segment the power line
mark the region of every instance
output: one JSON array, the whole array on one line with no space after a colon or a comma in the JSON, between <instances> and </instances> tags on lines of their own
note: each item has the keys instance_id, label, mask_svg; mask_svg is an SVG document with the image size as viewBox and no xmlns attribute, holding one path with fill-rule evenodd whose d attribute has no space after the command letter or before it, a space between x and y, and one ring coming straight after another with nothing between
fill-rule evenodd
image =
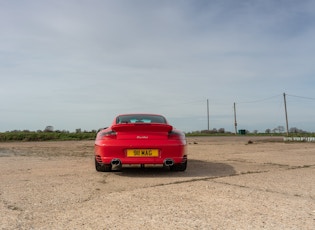
<instances>
[{"instance_id":1,"label":"power line","mask_svg":"<svg viewBox=\"0 0 315 230\"><path fill-rule=\"evenodd\" d=\"M243 104L256 103L269 100L274 98L282 96L281 94L277 94L279 95L275 95L267 98L255 100L253 101L238 102L236 103L238 104Z\"/></svg>"},{"instance_id":2,"label":"power line","mask_svg":"<svg viewBox=\"0 0 315 230\"><path fill-rule=\"evenodd\" d=\"M285 94L288 96L299 98L311 100L315 100L315 98L307 97L303 96L299 96L295 95Z\"/></svg>"}]
</instances>

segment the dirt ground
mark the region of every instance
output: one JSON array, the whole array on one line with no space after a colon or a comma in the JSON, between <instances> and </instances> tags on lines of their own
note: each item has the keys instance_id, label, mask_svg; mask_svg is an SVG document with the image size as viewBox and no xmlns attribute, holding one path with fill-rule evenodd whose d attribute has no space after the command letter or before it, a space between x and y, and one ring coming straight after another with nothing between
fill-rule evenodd
<instances>
[{"instance_id":1,"label":"dirt ground","mask_svg":"<svg viewBox=\"0 0 315 230\"><path fill-rule=\"evenodd\" d=\"M36 142L0 143L0 229L315 229L315 143L285 143L275 138L255 138L245 137L208 137L188 138L188 153L189 158L187 172L172 172L162 167L132 168L124 168L120 171L105 173L95 172L93 153L94 141Z\"/></svg>"}]
</instances>

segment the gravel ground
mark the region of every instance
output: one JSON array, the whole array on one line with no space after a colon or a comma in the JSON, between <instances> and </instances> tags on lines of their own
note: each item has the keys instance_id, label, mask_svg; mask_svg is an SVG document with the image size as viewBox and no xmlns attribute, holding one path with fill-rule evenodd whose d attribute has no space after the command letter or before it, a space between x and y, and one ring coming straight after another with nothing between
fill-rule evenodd
<instances>
[{"instance_id":1,"label":"gravel ground","mask_svg":"<svg viewBox=\"0 0 315 230\"><path fill-rule=\"evenodd\" d=\"M315 143L284 143L274 138L254 138L246 137L210 137L188 138L189 164L186 172L173 172L161 167L148 167L144 169L127 167L121 170L108 173L96 172L94 167L93 150L93 141L35 142L0 143L0 229L315 229Z\"/></svg>"}]
</instances>

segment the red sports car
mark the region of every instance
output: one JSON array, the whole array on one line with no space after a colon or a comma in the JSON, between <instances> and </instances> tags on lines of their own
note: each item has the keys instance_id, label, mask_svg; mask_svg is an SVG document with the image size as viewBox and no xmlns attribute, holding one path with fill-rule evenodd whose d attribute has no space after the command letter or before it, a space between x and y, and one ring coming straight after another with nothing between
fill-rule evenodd
<instances>
[{"instance_id":1,"label":"red sports car","mask_svg":"<svg viewBox=\"0 0 315 230\"><path fill-rule=\"evenodd\" d=\"M164 116L153 114L123 114L116 117L111 126L98 132L95 142L95 167L97 171L111 171L113 166L121 168L124 165L132 165L136 164L142 167L146 165L163 165L169 167L171 171L185 171L187 166L186 143L185 134L182 132L174 128L169 124Z\"/></svg>"}]
</instances>

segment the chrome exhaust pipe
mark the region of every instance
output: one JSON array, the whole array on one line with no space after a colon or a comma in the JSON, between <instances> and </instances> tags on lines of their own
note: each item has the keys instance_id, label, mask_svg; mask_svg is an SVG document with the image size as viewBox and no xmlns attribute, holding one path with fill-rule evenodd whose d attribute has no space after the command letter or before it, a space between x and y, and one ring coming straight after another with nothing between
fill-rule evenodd
<instances>
[{"instance_id":1,"label":"chrome exhaust pipe","mask_svg":"<svg viewBox=\"0 0 315 230\"><path fill-rule=\"evenodd\" d=\"M111 165L114 166L120 166L121 165L121 161L118 159L114 159L111 161Z\"/></svg>"},{"instance_id":2,"label":"chrome exhaust pipe","mask_svg":"<svg viewBox=\"0 0 315 230\"><path fill-rule=\"evenodd\" d=\"M174 165L174 161L171 159L165 159L164 162L165 167L166 166L170 166Z\"/></svg>"}]
</instances>

